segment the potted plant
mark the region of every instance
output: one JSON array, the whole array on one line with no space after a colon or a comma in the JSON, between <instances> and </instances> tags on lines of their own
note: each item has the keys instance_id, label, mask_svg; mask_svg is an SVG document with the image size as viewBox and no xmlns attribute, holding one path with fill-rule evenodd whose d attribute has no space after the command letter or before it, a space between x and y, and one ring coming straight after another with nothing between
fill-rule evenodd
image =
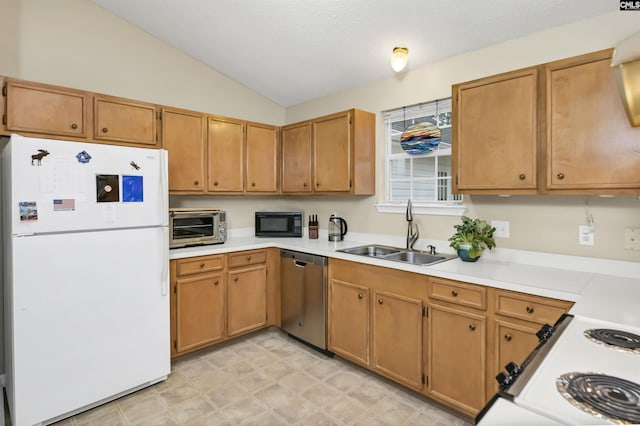
<instances>
[{"instance_id":1,"label":"potted plant","mask_svg":"<svg viewBox=\"0 0 640 426\"><path fill-rule=\"evenodd\" d=\"M496 228L490 226L486 221L479 219L471 219L466 216L461 216L462 224L454 225L456 232L449 238L450 246L457 250L459 257L464 261L476 262L485 248L492 248L496 246L493 237Z\"/></svg>"}]
</instances>

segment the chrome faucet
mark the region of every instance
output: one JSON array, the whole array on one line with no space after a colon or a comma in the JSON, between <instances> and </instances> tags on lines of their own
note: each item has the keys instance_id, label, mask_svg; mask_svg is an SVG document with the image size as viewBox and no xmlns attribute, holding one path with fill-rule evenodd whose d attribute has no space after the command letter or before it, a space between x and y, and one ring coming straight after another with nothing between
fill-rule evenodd
<instances>
[{"instance_id":1,"label":"chrome faucet","mask_svg":"<svg viewBox=\"0 0 640 426\"><path fill-rule=\"evenodd\" d=\"M406 220L408 223L406 246L407 250L413 250L413 247L419 237L419 231L418 226L413 224L411 199L407 200Z\"/></svg>"}]
</instances>

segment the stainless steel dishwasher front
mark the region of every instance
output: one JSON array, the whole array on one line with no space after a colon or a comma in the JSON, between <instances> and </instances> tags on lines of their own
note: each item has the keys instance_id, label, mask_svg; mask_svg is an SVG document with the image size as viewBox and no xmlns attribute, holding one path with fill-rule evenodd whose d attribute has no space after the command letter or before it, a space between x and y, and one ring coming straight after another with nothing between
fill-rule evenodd
<instances>
[{"instance_id":1,"label":"stainless steel dishwasher front","mask_svg":"<svg viewBox=\"0 0 640 426\"><path fill-rule=\"evenodd\" d=\"M326 352L326 311L327 277L327 257L313 255L306 253L285 250L281 250L281 313L282 329L294 337Z\"/></svg>"}]
</instances>

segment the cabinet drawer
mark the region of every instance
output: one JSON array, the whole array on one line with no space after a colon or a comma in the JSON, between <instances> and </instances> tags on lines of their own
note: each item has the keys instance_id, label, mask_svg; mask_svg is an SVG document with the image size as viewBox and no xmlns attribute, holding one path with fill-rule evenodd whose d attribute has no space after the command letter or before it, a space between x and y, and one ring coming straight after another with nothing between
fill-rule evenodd
<instances>
[{"instance_id":1,"label":"cabinet drawer","mask_svg":"<svg viewBox=\"0 0 640 426\"><path fill-rule=\"evenodd\" d=\"M429 293L430 298L480 309L486 309L486 288L482 286L435 278L431 278L431 283Z\"/></svg>"},{"instance_id":2,"label":"cabinet drawer","mask_svg":"<svg viewBox=\"0 0 640 426\"><path fill-rule=\"evenodd\" d=\"M556 322L560 316L564 313L571 307L572 303L553 299L542 298L534 296L498 291L496 293L496 313L506 316L525 320L543 324L546 323L552 324Z\"/></svg>"},{"instance_id":3,"label":"cabinet drawer","mask_svg":"<svg viewBox=\"0 0 640 426\"><path fill-rule=\"evenodd\" d=\"M177 260L177 275L181 276L219 270L223 269L224 265L224 255L217 255L213 256L207 256Z\"/></svg>"},{"instance_id":4,"label":"cabinet drawer","mask_svg":"<svg viewBox=\"0 0 640 426\"><path fill-rule=\"evenodd\" d=\"M256 264L262 263L266 262L266 250L260 250L258 251L249 251L229 254L229 262L228 266L231 268Z\"/></svg>"}]
</instances>

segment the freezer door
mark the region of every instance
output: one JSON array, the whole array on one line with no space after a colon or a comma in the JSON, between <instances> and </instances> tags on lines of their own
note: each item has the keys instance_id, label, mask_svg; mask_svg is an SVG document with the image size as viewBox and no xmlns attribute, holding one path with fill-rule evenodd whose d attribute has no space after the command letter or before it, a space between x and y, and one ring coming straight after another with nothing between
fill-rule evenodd
<instances>
[{"instance_id":1,"label":"freezer door","mask_svg":"<svg viewBox=\"0 0 640 426\"><path fill-rule=\"evenodd\" d=\"M166 151L160 150L31 138L14 135L3 151L3 166L10 199L6 207L11 219L11 234L53 233L70 231L155 226L166 224L168 219L168 200Z\"/></svg>"},{"instance_id":2,"label":"freezer door","mask_svg":"<svg viewBox=\"0 0 640 426\"><path fill-rule=\"evenodd\" d=\"M170 371L169 302L166 277L167 228L146 228L142 229L17 237L12 238L12 278L7 292L8 324L7 394L14 424L31 425L65 414L143 384L165 378Z\"/></svg>"}]
</instances>

